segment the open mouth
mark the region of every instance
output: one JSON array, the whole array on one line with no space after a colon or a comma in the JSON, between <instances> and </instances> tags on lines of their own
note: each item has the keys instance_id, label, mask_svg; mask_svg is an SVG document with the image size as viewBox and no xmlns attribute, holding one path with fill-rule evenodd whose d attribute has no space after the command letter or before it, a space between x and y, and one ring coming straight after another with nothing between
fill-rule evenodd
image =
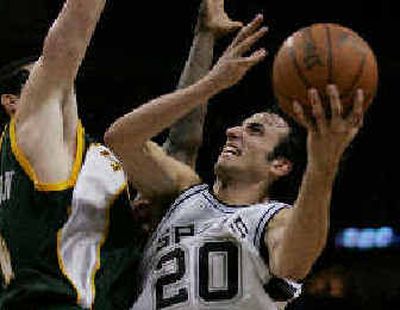
<instances>
[{"instance_id":1,"label":"open mouth","mask_svg":"<svg viewBox=\"0 0 400 310\"><path fill-rule=\"evenodd\" d=\"M234 156L239 156L241 155L241 151L238 147L231 145L225 145L223 149L221 154L223 155Z\"/></svg>"}]
</instances>

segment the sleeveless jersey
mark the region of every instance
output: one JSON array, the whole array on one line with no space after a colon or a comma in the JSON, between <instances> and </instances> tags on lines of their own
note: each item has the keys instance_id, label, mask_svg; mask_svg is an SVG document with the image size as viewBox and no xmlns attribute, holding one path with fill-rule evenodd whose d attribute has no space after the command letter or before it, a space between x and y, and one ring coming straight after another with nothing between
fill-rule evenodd
<instances>
[{"instance_id":1,"label":"sleeveless jersey","mask_svg":"<svg viewBox=\"0 0 400 310\"><path fill-rule=\"evenodd\" d=\"M74 190L73 194L71 215L59 234L62 268L78 292L78 302L83 308L106 309L127 309L132 302L132 293L136 288L136 276L131 276L137 272L144 238L141 234L140 226L134 223L126 193L126 187L125 176L120 163L106 147L99 144L92 144L89 148Z\"/></svg>"},{"instance_id":2,"label":"sleeveless jersey","mask_svg":"<svg viewBox=\"0 0 400 310\"><path fill-rule=\"evenodd\" d=\"M267 262L262 257L268 257L264 245L264 237L265 229L272 217L282 209L292 207L283 203L275 202L245 206L228 206L221 203L211 194L207 185L202 184L191 188L181 194L170 208L147 246L143 261L142 291L137 301L133 306L132 310L177 309L187 310L200 309L227 309L232 310L255 309L277 309L285 305L285 301L300 294L300 285L287 280L275 278L269 272Z\"/></svg>"},{"instance_id":3,"label":"sleeveless jersey","mask_svg":"<svg viewBox=\"0 0 400 310\"><path fill-rule=\"evenodd\" d=\"M58 262L57 232L67 220L69 208L71 204L72 190L81 166L82 159L85 149L85 139L84 130L79 122L77 130L77 147L76 156L71 175L68 180L55 184L44 184L39 182L34 171L25 155L18 147L15 134L15 123L13 119L8 127L4 128L0 146L0 280L1 284L0 295L0 309L25 309L28 304L30 309L46 309L42 306L34 306L41 301L71 304L71 309L76 302L76 293L69 281L65 278Z\"/></svg>"}]
</instances>

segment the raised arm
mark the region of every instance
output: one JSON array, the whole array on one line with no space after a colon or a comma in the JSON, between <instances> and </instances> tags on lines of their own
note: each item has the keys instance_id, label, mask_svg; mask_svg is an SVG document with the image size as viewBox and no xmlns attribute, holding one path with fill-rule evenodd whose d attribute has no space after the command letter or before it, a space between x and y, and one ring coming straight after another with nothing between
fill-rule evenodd
<instances>
[{"instance_id":1,"label":"raised arm","mask_svg":"<svg viewBox=\"0 0 400 310\"><path fill-rule=\"evenodd\" d=\"M209 70L212 64L214 44L219 37L231 32L241 27L242 23L231 21L224 11L224 0L203 0L200 6L197 23L191 49L178 85L178 89L184 88L194 83L204 76ZM170 131L167 139L163 146L167 153L182 162L188 165L194 169L198 150L202 143L204 121L207 110L207 103L205 102L174 124Z\"/></svg>"},{"instance_id":2,"label":"raised arm","mask_svg":"<svg viewBox=\"0 0 400 310\"><path fill-rule=\"evenodd\" d=\"M125 169L138 191L150 199L154 194L148 190L156 187L156 195L171 194L181 190L197 180L191 177L186 180L187 172L177 174L177 165L184 165L175 160L173 165L170 160L163 160L168 157L165 153L156 151L153 144L147 141L162 131L222 90L231 86L238 82L252 66L261 61L265 56L265 51L261 49L246 57L242 56L264 35L266 28L260 28L262 21L262 17L258 16L239 33L211 71L199 81L186 88L178 90L173 93L162 96L143 105L132 112L118 119L107 131L105 135L106 142L122 160ZM171 180L171 182L166 182L162 180Z\"/></svg>"},{"instance_id":3,"label":"raised arm","mask_svg":"<svg viewBox=\"0 0 400 310\"><path fill-rule=\"evenodd\" d=\"M106 0L67 0L64 5L58 17L50 29L45 39L42 54L33 67L29 78L22 92L16 115L16 132L18 145L26 156L41 183L52 183L64 180L70 175L77 147L76 142L78 118L74 86L74 81L99 17L105 5Z\"/></svg>"},{"instance_id":4,"label":"raised arm","mask_svg":"<svg viewBox=\"0 0 400 310\"><path fill-rule=\"evenodd\" d=\"M363 114L363 94L361 90L357 91L352 113L345 117L341 114L342 109L337 88L331 85L327 89L331 106L332 116L331 120L326 118L319 96L315 89L310 90L309 97L315 122L305 115L299 103L293 103L297 121L308 129L307 149L308 153L308 162L297 199L293 208L278 215L271 223L268 228L266 242L269 249L271 270L275 275L295 279L303 279L308 273L325 246L329 227L329 211L331 202L332 188L342 154L353 139L361 127Z\"/></svg>"}]
</instances>

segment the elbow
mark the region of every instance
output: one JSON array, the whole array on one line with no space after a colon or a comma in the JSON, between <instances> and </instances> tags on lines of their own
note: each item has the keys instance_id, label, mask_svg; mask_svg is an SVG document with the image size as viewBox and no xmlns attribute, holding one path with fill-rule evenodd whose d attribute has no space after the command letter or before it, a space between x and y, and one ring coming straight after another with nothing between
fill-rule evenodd
<instances>
[{"instance_id":1,"label":"elbow","mask_svg":"<svg viewBox=\"0 0 400 310\"><path fill-rule=\"evenodd\" d=\"M271 273L278 277L292 280L297 281L303 280L310 272L315 262L318 258L320 252L317 253L313 251L312 253L308 252L296 251L294 255L292 251L279 252L279 250L275 250L277 251L270 256L270 266Z\"/></svg>"},{"instance_id":2,"label":"elbow","mask_svg":"<svg viewBox=\"0 0 400 310\"><path fill-rule=\"evenodd\" d=\"M142 148L144 143L135 138L135 135L128 134L126 131L122 130L117 126L112 125L106 132L103 137L104 144L108 147L115 153L121 155L127 152L131 153L138 149Z\"/></svg>"},{"instance_id":3,"label":"elbow","mask_svg":"<svg viewBox=\"0 0 400 310\"><path fill-rule=\"evenodd\" d=\"M301 265L296 265L288 266L285 268L276 268L271 270L274 275L280 278L291 279L289 280L297 281L301 281L306 278L306 276L310 273L312 266L312 264L303 264Z\"/></svg>"},{"instance_id":4,"label":"elbow","mask_svg":"<svg viewBox=\"0 0 400 310\"><path fill-rule=\"evenodd\" d=\"M308 265L310 266L299 266L299 267L292 270L289 270L285 273L283 275L284 278L289 279L295 281L301 281L305 279L310 272L311 270L312 265Z\"/></svg>"},{"instance_id":5,"label":"elbow","mask_svg":"<svg viewBox=\"0 0 400 310\"><path fill-rule=\"evenodd\" d=\"M118 148L119 141L118 136L118 135L112 127L105 132L105 133L103 137L104 142L106 146L113 150Z\"/></svg>"}]
</instances>

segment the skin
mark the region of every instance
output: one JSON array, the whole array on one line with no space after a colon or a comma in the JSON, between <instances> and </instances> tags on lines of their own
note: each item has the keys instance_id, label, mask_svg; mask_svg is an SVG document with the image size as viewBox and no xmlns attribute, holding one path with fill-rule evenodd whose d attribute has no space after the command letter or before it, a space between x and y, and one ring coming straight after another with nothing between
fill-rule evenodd
<instances>
[{"instance_id":1,"label":"skin","mask_svg":"<svg viewBox=\"0 0 400 310\"><path fill-rule=\"evenodd\" d=\"M94 30L105 4L105 0L67 0L61 12L49 31L44 42L42 53L39 59L32 67L30 76L20 96L15 103L18 107L15 112L16 136L18 145L31 164L38 183L61 183L70 177L76 151L76 130L78 122L77 105L74 87L74 82L79 68Z\"/></svg>"}]
</instances>

